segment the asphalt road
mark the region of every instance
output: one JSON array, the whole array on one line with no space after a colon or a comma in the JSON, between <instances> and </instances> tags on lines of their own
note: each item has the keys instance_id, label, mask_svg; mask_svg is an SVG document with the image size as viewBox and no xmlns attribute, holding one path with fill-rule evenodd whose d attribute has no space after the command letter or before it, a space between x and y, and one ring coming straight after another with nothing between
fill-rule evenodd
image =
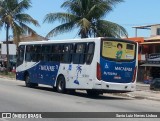
<instances>
[{"instance_id":1,"label":"asphalt road","mask_svg":"<svg viewBox=\"0 0 160 121\"><path fill-rule=\"evenodd\" d=\"M0 112L160 112L160 102L156 101L149 100L143 99L135 99L119 97L119 96L106 95L94 98L88 97L85 93L81 92L79 92L74 95L64 94L60 94L56 92L53 91L51 87L42 86L35 88L28 88L24 86L24 82L12 80L4 79L0 78ZM105 120L109 121L110 120L114 120L116 119L86 119L95 121L100 120L104 121ZM64 120L64 119L41 119L43 121L47 120L46 121L50 120L55 121L59 121ZM0 119L0 121L13 121L11 120L17 121L17 119ZM85 119L65 119L67 121L77 120L75 121L87 120ZM149 121L152 119L136 119L136 121L140 121L142 120ZM124 119L129 121L135 120L133 119ZM30 121L31 119L22 119L24 120L28 120ZM40 119L38 119L36 121L40 121ZM155 120L159 121L157 120L159 119L154 119ZM36 120L36 119L32 119L32 120Z\"/></svg>"}]
</instances>

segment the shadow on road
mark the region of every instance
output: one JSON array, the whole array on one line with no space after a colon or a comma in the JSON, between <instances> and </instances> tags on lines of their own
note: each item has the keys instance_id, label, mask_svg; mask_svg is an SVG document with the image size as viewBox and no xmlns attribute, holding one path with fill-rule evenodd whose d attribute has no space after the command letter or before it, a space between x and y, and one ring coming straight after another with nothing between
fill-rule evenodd
<instances>
[{"instance_id":1,"label":"shadow on road","mask_svg":"<svg viewBox=\"0 0 160 121\"><path fill-rule=\"evenodd\" d=\"M61 95L68 95L80 97L92 99L101 100L134 100L130 98L129 98L116 95L112 95L110 92L109 94L105 93L104 95L95 96L91 96L87 95L86 91L82 90L75 90L77 91L73 93L73 92L68 91L64 94ZM51 92L53 92L57 94L61 94L60 93L56 92L56 90L50 87L38 86L39 87L32 88L30 89L41 90ZM18 85L18 86L26 88L29 88L27 87L22 85Z\"/></svg>"}]
</instances>

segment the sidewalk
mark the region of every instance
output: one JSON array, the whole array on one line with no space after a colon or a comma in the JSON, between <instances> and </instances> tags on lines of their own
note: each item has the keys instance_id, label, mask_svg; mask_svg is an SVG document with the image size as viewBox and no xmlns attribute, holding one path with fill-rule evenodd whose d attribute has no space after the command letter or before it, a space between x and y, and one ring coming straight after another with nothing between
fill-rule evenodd
<instances>
[{"instance_id":1,"label":"sidewalk","mask_svg":"<svg viewBox=\"0 0 160 121\"><path fill-rule=\"evenodd\" d=\"M150 90L150 85L148 84L141 83L137 82L136 85L136 90L139 91Z\"/></svg>"},{"instance_id":2,"label":"sidewalk","mask_svg":"<svg viewBox=\"0 0 160 121\"><path fill-rule=\"evenodd\" d=\"M122 94L123 96L127 96L132 98L141 99L146 99L160 101L160 91L156 91L150 90L150 85L148 84L137 83L136 91Z\"/></svg>"}]
</instances>

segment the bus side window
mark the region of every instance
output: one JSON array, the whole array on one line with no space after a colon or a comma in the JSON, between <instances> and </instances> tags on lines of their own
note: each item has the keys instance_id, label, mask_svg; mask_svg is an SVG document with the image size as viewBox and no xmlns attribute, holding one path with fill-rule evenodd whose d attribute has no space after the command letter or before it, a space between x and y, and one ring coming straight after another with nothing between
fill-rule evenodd
<instances>
[{"instance_id":1,"label":"bus side window","mask_svg":"<svg viewBox=\"0 0 160 121\"><path fill-rule=\"evenodd\" d=\"M33 56L32 60L33 62L37 62L41 60L41 53L40 55L41 51L41 45L34 45L33 50Z\"/></svg>"},{"instance_id":2,"label":"bus side window","mask_svg":"<svg viewBox=\"0 0 160 121\"><path fill-rule=\"evenodd\" d=\"M62 46L58 45L54 44L56 45L52 45L51 54L51 61L58 62L60 62L61 58L61 47Z\"/></svg>"},{"instance_id":3,"label":"bus side window","mask_svg":"<svg viewBox=\"0 0 160 121\"><path fill-rule=\"evenodd\" d=\"M71 61L72 57L72 52L71 54L73 47L73 45L71 44L65 44L63 47L63 51L61 61L63 63L71 63L72 59Z\"/></svg>"},{"instance_id":4,"label":"bus side window","mask_svg":"<svg viewBox=\"0 0 160 121\"><path fill-rule=\"evenodd\" d=\"M32 58L33 54L32 56L33 52L32 54L33 48L33 46L31 45L27 45L26 48L25 61L30 62L32 61Z\"/></svg>"},{"instance_id":5,"label":"bus side window","mask_svg":"<svg viewBox=\"0 0 160 121\"><path fill-rule=\"evenodd\" d=\"M24 60L24 53L25 47L26 46L23 45L19 46L18 51L17 65L18 66L22 64Z\"/></svg>"},{"instance_id":6,"label":"bus side window","mask_svg":"<svg viewBox=\"0 0 160 121\"><path fill-rule=\"evenodd\" d=\"M86 64L89 64L87 65L91 64L92 60L93 60L94 52L95 44L93 43L89 43L88 46L86 60Z\"/></svg>"},{"instance_id":7,"label":"bus side window","mask_svg":"<svg viewBox=\"0 0 160 121\"><path fill-rule=\"evenodd\" d=\"M50 61L50 56L51 46L49 45L45 45L43 46L42 47L42 56L41 60L44 61Z\"/></svg>"},{"instance_id":8,"label":"bus side window","mask_svg":"<svg viewBox=\"0 0 160 121\"><path fill-rule=\"evenodd\" d=\"M81 44L83 43L79 44L76 44L75 47L75 53L73 55L73 64L84 64L85 62L85 56L86 44Z\"/></svg>"}]
</instances>

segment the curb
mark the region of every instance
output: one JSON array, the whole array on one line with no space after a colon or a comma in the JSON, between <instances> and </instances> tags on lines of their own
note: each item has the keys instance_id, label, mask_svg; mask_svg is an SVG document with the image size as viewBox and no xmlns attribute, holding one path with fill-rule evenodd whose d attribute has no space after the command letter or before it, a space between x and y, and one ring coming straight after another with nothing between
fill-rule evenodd
<instances>
[{"instance_id":1,"label":"curb","mask_svg":"<svg viewBox=\"0 0 160 121\"><path fill-rule=\"evenodd\" d=\"M127 97L135 99L145 99L149 100L160 101L160 98L152 97L142 96L144 95L138 95L126 93L119 93L115 94L112 95L115 95L123 97ZM134 92L133 91L133 93L134 93ZM152 93L152 92L151 91L151 93Z\"/></svg>"},{"instance_id":2,"label":"curb","mask_svg":"<svg viewBox=\"0 0 160 121\"><path fill-rule=\"evenodd\" d=\"M13 80L17 80L14 78L12 78L0 75L0 78Z\"/></svg>"},{"instance_id":3,"label":"curb","mask_svg":"<svg viewBox=\"0 0 160 121\"><path fill-rule=\"evenodd\" d=\"M160 99L159 99L152 97L147 97L146 99L150 100L159 101L160 101Z\"/></svg>"},{"instance_id":4,"label":"curb","mask_svg":"<svg viewBox=\"0 0 160 121\"><path fill-rule=\"evenodd\" d=\"M149 87L150 85L149 84L137 83L136 82L136 86Z\"/></svg>"}]
</instances>

